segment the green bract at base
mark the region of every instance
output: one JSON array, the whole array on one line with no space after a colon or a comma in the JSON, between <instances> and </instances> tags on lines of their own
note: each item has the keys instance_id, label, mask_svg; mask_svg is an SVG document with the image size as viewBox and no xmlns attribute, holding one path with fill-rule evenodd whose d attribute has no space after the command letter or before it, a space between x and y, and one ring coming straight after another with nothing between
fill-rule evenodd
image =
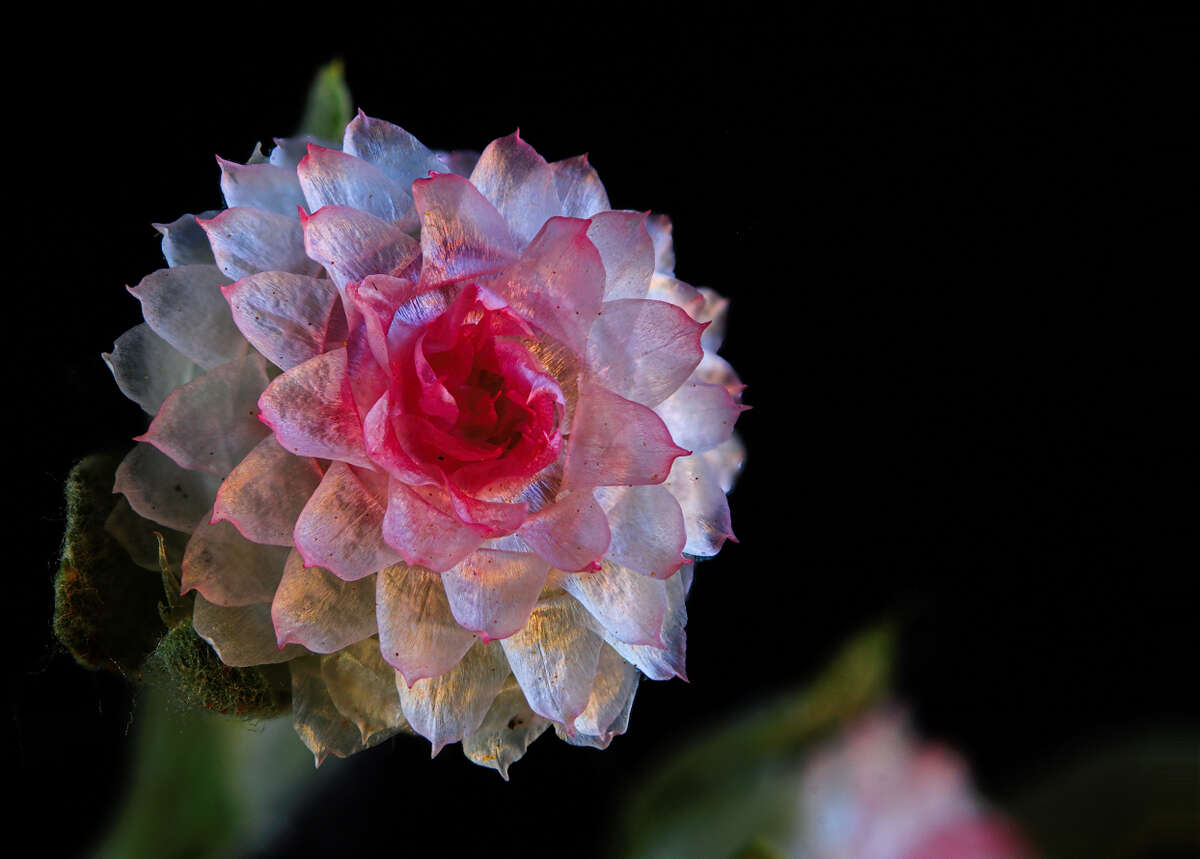
<instances>
[{"instance_id":1,"label":"green bract at base","mask_svg":"<svg viewBox=\"0 0 1200 859\"><path fill-rule=\"evenodd\" d=\"M85 457L71 471L66 482L66 528L55 586L54 633L80 664L92 669L109 669L137 679L142 664L165 631L158 608L164 594L160 577L137 566L125 551L105 529L105 522L117 502L113 492L114 475L120 457L102 454Z\"/></svg>"},{"instance_id":2,"label":"green bract at base","mask_svg":"<svg viewBox=\"0 0 1200 859\"><path fill-rule=\"evenodd\" d=\"M172 627L160 641L145 666L152 682L158 676L168 678L180 700L190 707L228 715L257 718L270 718L287 712L290 707L290 676L285 666L271 665L237 668L225 665L207 642L195 633L190 618L185 618Z\"/></svg>"},{"instance_id":3,"label":"green bract at base","mask_svg":"<svg viewBox=\"0 0 1200 859\"><path fill-rule=\"evenodd\" d=\"M179 597L179 564L187 537L136 516L130 509L120 510L120 526L130 545L157 544L159 571L148 571L145 557L139 565L105 527L110 516L123 501L113 494L115 471L122 457L111 455L93 455L85 458L71 470L66 482L66 530L55 586L54 632L79 663L87 668L113 670L137 682L166 687L187 707L247 718L270 718L286 712L290 706L290 679L285 666L234 668L224 665L209 644L195 633L191 620L193 597Z\"/></svg>"}]
</instances>

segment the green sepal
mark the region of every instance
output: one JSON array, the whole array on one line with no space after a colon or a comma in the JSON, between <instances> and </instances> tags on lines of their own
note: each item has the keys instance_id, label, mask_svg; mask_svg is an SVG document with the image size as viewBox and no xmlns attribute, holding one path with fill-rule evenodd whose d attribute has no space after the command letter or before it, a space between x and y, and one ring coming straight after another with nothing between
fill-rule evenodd
<instances>
[{"instance_id":1,"label":"green sepal","mask_svg":"<svg viewBox=\"0 0 1200 859\"><path fill-rule=\"evenodd\" d=\"M340 144L345 127L352 119L353 109L350 91L345 81L343 62L335 59L318 70L310 87L299 132L301 136L306 135Z\"/></svg>"}]
</instances>

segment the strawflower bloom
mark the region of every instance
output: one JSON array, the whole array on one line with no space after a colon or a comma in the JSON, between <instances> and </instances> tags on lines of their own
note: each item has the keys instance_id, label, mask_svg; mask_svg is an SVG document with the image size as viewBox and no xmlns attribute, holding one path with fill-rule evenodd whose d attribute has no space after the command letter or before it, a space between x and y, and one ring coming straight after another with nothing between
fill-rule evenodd
<instances>
[{"instance_id":1,"label":"strawflower bloom","mask_svg":"<svg viewBox=\"0 0 1200 859\"><path fill-rule=\"evenodd\" d=\"M695 560L714 556L732 535L726 497L745 455L732 429L742 407L740 380L718 354L727 301L675 279L670 223L664 217L611 209L604 187L585 156L548 163L517 134L495 140L481 153L434 153L396 125L358 114L346 127L340 149L301 139L280 140L267 159L257 149L247 165L219 160L226 209L159 226L168 265L132 289L146 320L121 336L106 359L122 391L155 417L118 470L115 488L140 516L189 535L181 566L182 591L195 593L193 626L229 667L288 663L295 728L317 757L350 754L408 728L440 747L460 740L468 757L502 772L550 725L568 743L603 748L626 727L639 678L666 679L685 675L685 604Z\"/></svg>"},{"instance_id":2,"label":"strawflower bloom","mask_svg":"<svg viewBox=\"0 0 1200 859\"><path fill-rule=\"evenodd\" d=\"M1034 853L1011 823L982 800L975 792L966 763L948 747L916 739L903 713L885 709L871 713L850 725L841 736L821 747L806 765L801 778L797 819L798 834L787 855L811 859L943 859L1032 859Z\"/></svg>"}]
</instances>

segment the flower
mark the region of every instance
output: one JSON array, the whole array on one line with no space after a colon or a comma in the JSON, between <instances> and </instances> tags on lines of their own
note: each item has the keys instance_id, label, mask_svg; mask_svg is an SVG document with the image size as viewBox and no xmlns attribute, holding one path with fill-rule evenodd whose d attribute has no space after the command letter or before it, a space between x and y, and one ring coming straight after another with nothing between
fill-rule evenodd
<instances>
[{"instance_id":1,"label":"flower","mask_svg":"<svg viewBox=\"0 0 1200 859\"><path fill-rule=\"evenodd\" d=\"M912 734L902 713L882 708L864 716L846 728L841 735L818 749L805 765L800 780L797 834L788 854L812 858L853 856L868 859L916 859L951 856L963 859L1022 859L1033 855L1020 834L1004 817L988 808L975 793L966 764L952 750L937 744L919 742Z\"/></svg>"},{"instance_id":2,"label":"flower","mask_svg":"<svg viewBox=\"0 0 1200 859\"><path fill-rule=\"evenodd\" d=\"M551 723L567 742L602 747L625 729L639 677L684 677L686 601L695 559L714 556L731 534L726 496L744 457L732 427L743 407L738 376L718 355L726 300L674 279L670 221L611 208L603 184L584 156L549 164L517 134L494 141L480 154L431 152L400 127L360 114L346 126L341 150L294 138L242 165L218 159L227 209L159 226L168 265L132 289L146 320L120 337L107 360L121 389L155 418L118 470L115 488L139 515L190 535L182 562L182 590L195 591L194 628L230 667L288 662L297 730L317 756L350 754L410 726L438 748L461 740L468 757L503 773Z\"/></svg>"}]
</instances>

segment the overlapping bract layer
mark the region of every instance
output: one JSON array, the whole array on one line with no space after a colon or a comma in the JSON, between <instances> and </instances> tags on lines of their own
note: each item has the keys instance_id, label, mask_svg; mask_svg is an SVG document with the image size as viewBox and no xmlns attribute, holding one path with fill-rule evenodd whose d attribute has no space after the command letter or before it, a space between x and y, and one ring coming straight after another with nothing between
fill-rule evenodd
<instances>
[{"instance_id":1,"label":"overlapping bract layer","mask_svg":"<svg viewBox=\"0 0 1200 859\"><path fill-rule=\"evenodd\" d=\"M718 355L725 301L674 279L669 221L611 209L599 177L583 157L549 164L516 134L492 142L481 155L432 153L401 128L360 114L346 129L341 149L287 139L244 166L220 161L227 210L160 227L168 267L135 288L147 321L123 335L107 359L122 390L155 417L118 473L116 488L142 516L191 534L183 564L183 588L197 591L194 625L229 665L290 662L297 730L318 756L352 753L409 725L435 745L462 740L469 757L504 772L551 723L568 742L602 747L625 728L638 678L684 675L686 600L695 559L713 556L731 534L726 496L744 457L733 431L743 386Z\"/></svg>"}]
</instances>

